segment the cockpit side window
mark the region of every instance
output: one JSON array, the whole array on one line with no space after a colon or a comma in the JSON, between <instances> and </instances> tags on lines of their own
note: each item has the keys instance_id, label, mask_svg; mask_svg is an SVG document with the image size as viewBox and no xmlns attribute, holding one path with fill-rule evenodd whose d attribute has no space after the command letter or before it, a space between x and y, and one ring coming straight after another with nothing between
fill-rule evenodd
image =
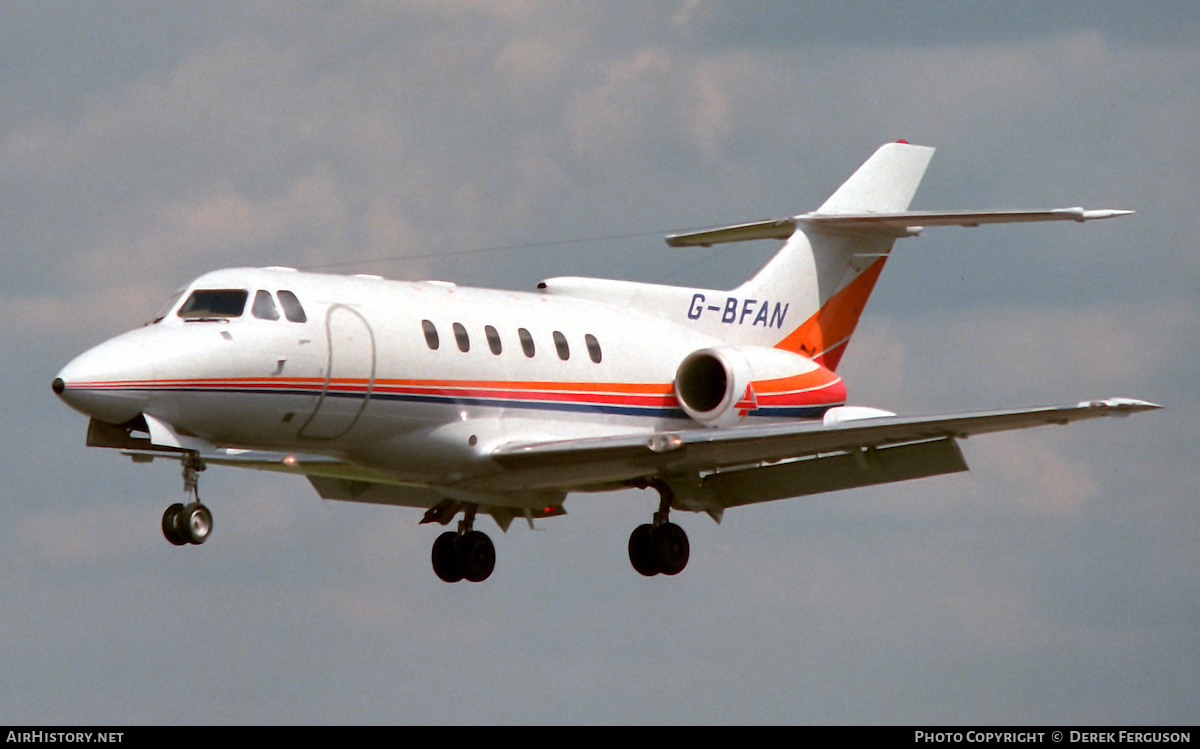
<instances>
[{"instance_id":1,"label":"cockpit side window","mask_svg":"<svg viewBox=\"0 0 1200 749\"><path fill-rule=\"evenodd\" d=\"M256 294L252 307L252 313L255 318L266 320L277 321L279 317L278 311L269 292L264 290L259 290Z\"/></svg>"},{"instance_id":2,"label":"cockpit side window","mask_svg":"<svg viewBox=\"0 0 1200 749\"><path fill-rule=\"evenodd\" d=\"M243 314L249 294L247 290L195 290L180 308L177 314L181 318L194 320L234 318L239 317Z\"/></svg>"},{"instance_id":3,"label":"cockpit side window","mask_svg":"<svg viewBox=\"0 0 1200 749\"><path fill-rule=\"evenodd\" d=\"M182 296L186 288L182 288L175 291L169 299L152 319L151 324L156 324L162 321L169 313Z\"/></svg>"},{"instance_id":4,"label":"cockpit side window","mask_svg":"<svg viewBox=\"0 0 1200 749\"><path fill-rule=\"evenodd\" d=\"M283 308L286 319L292 322L303 323L307 320L304 310L295 294L287 290L280 290L277 293L280 304Z\"/></svg>"}]
</instances>

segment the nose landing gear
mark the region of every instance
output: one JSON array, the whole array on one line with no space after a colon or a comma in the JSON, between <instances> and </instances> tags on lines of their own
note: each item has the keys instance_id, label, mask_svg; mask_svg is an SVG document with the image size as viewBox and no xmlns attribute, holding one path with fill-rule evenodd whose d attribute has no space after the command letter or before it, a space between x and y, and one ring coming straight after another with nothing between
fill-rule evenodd
<instances>
[{"instance_id":1,"label":"nose landing gear","mask_svg":"<svg viewBox=\"0 0 1200 749\"><path fill-rule=\"evenodd\" d=\"M182 459L184 489L189 501L185 504L176 503L167 508L162 517L162 531L167 540L176 547L188 544L198 545L204 543L212 532L213 522L211 513L207 507L200 503L198 493L198 475L206 466L196 453L189 453Z\"/></svg>"},{"instance_id":2,"label":"nose landing gear","mask_svg":"<svg viewBox=\"0 0 1200 749\"><path fill-rule=\"evenodd\" d=\"M436 540L432 549L432 565L436 575L445 582L453 583L465 579L471 582L480 582L487 579L494 569L496 556L494 546L490 538L482 532L473 530L473 523L477 509L477 505L468 505L464 513L464 518L459 524L457 532L449 531L441 534Z\"/></svg>"}]
</instances>

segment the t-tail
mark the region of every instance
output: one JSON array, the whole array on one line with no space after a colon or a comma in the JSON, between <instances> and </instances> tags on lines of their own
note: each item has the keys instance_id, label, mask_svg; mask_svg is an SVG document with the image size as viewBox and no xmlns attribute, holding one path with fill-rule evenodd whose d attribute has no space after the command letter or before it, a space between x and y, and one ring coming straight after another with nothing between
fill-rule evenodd
<instances>
[{"instance_id":1,"label":"t-tail","mask_svg":"<svg viewBox=\"0 0 1200 749\"><path fill-rule=\"evenodd\" d=\"M792 318L800 324L785 333L774 346L809 357L831 370L835 371L897 236L893 233L850 232L797 222L795 230L780 251L752 278L734 292L738 297L777 300L789 306ZM936 149L899 143L882 146L810 217L902 212L907 209Z\"/></svg>"},{"instance_id":2,"label":"t-tail","mask_svg":"<svg viewBox=\"0 0 1200 749\"><path fill-rule=\"evenodd\" d=\"M917 235L924 226L1068 220L1081 221L1124 215L1131 211L1070 208L1029 211L907 211L936 149L901 142L884 144L816 211L800 215L667 236L669 246L700 246L757 239L786 239L784 246L750 280L727 294L724 321L734 323L718 329L728 343L772 346L811 358L831 371L837 368L896 238Z\"/></svg>"}]
</instances>

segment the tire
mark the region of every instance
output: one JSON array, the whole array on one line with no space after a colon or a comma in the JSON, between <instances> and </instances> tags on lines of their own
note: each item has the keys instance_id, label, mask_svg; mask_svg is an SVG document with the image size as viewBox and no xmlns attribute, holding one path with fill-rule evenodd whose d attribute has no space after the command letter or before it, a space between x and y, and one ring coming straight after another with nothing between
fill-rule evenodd
<instances>
[{"instance_id":1,"label":"tire","mask_svg":"<svg viewBox=\"0 0 1200 749\"><path fill-rule=\"evenodd\" d=\"M686 567L690 553L690 547L685 531L679 526L672 523L665 523L651 532L651 544L660 571L666 575L676 575Z\"/></svg>"},{"instance_id":2,"label":"tire","mask_svg":"<svg viewBox=\"0 0 1200 749\"><path fill-rule=\"evenodd\" d=\"M194 503L184 507L178 516L181 535L187 543L198 545L203 544L211 534L213 526L212 516L207 507L199 503Z\"/></svg>"},{"instance_id":3,"label":"tire","mask_svg":"<svg viewBox=\"0 0 1200 749\"><path fill-rule=\"evenodd\" d=\"M180 517L184 507L181 503L175 503L168 507L162 517L162 531L166 539L174 546L181 546L187 544L188 541L183 532Z\"/></svg>"},{"instance_id":4,"label":"tire","mask_svg":"<svg viewBox=\"0 0 1200 749\"><path fill-rule=\"evenodd\" d=\"M458 542L458 559L465 579L471 582L481 582L489 577L494 568L496 558L494 546L490 538L484 533L477 531L469 531Z\"/></svg>"},{"instance_id":5,"label":"tire","mask_svg":"<svg viewBox=\"0 0 1200 749\"><path fill-rule=\"evenodd\" d=\"M628 550L630 561L634 569L643 576L651 577L660 573L657 561L651 542L653 527L649 524L643 524L634 529L629 539Z\"/></svg>"},{"instance_id":6,"label":"tire","mask_svg":"<svg viewBox=\"0 0 1200 749\"><path fill-rule=\"evenodd\" d=\"M457 552L458 540L458 534L451 530L440 535L435 541L432 548L432 565L435 573L443 582L454 583L463 579L462 567L459 561Z\"/></svg>"}]
</instances>

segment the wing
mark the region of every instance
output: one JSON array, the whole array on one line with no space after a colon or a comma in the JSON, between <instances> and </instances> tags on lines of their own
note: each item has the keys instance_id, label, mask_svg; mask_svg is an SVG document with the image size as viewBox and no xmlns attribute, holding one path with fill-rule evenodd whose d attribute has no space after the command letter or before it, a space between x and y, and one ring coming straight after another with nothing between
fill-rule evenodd
<instances>
[{"instance_id":1,"label":"wing","mask_svg":"<svg viewBox=\"0 0 1200 749\"><path fill-rule=\"evenodd\" d=\"M499 470L453 486L412 485L393 476L331 456L224 448L174 434L169 425L146 416L122 426L91 420L87 439L89 446L116 448L140 463L163 457L176 459L195 449L205 463L305 475L323 499L420 507L428 510L422 522L446 522L469 504L491 515L505 530L516 516L531 520L563 514L562 501L570 491L597 491L654 484L670 488L676 508L710 512L716 518L727 507L967 470L955 438L1155 409L1161 407L1144 401L1115 398L1071 405L929 416L855 416L855 409L835 409L821 422L786 422L715 429L705 428L571 440L505 444L490 454Z\"/></svg>"},{"instance_id":2,"label":"wing","mask_svg":"<svg viewBox=\"0 0 1200 749\"><path fill-rule=\"evenodd\" d=\"M493 458L511 476L530 488L554 486L568 491L611 488L615 485L642 485L656 479L668 482L680 507L715 512L737 505L966 470L966 466L954 440L976 434L1011 430L1156 409L1160 406L1143 401L1115 398L1071 405L926 416L881 416L840 421L828 418L824 422L779 423L574 440L506 445L493 452Z\"/></svg>"}]
</instances>

